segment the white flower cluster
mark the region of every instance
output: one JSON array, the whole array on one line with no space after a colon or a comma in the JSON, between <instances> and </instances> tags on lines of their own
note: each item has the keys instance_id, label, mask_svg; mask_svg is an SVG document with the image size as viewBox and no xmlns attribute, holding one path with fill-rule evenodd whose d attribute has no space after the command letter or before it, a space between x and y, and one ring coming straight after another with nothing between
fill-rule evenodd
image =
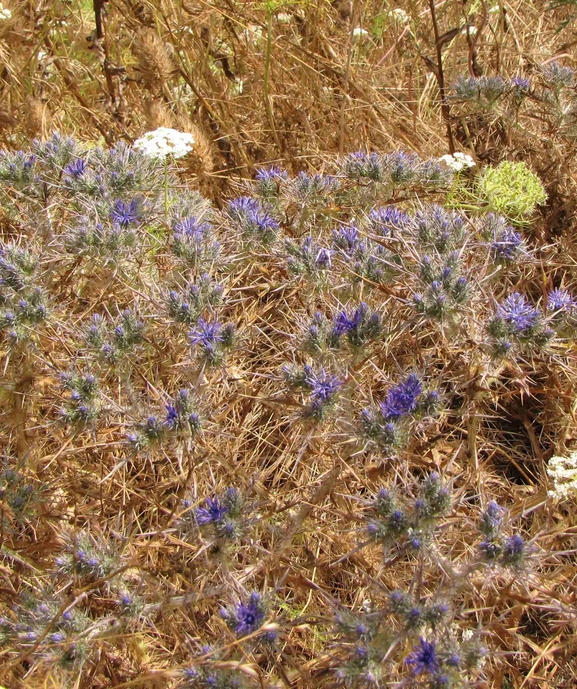
<instances>
[{"instance_id":1,"label":"white flower cluster","mask_svg":"<svg viewBox=\"0 0 577 689\"><path fill-rule=\"evenodd\" d=\"M553 490L549 491L549 496L558 500L566 499L572 497L577 498L577 451L570 453L569 457L555 456L550 459L548 464L547 473L553 480L554 484Z\"/></svg>"},{"instance_id":2,"label":"white flower cluster","mask_svg":"<svg viewBox=\"0 0 577 689\"><path fill-rule=\"evenodd\" d=\"M149 132L134 142L133 147L148 156L153 158L164 159L168 157L179 158L187 155L193 148L195 142L194 138L191 134L164 127L161 127L153 131Z\"/></svg>"},{"instance_id":3,"label":"white flower cluster","mask_svg":"<svg viewBox=\"0 0 577 689\"><path fill-rule=\"evenodd\" d=\"M460 152L456 152L452 155L448 154L439 158L440 161L445 163L448 167L457 172L467 168L475 167L475 163L473 159L470 155Z\"/></svg>"},{"instance_id":4,"label":"white flower cluster","mask_svg":"<svg viewBox=\"0 0 577 689\"><path fill-rule=\"evenodd\" d=\"M352 32L352 36L353 40L363 40L369 37L369 32L365 29L361 27L355 27Z\"/></svg>"},{"instance_id":5,"label":"white flower cluster","mask_svg":"<svg viewBox=\"0 0 577 689\"><path fill-rule=\"evenodd\" d=\"M243 36L247 43L257 46L263 42L264 38L263 30L260 26L251 24L245 28L243 32Z\"/></svg>"},{"instance_id":6,"label":"white flower cluster","mask_svg":"<svg viewBox=\"0 0 577 689\"><path fill-rule=\"evenodd\" d=\"M410 16L404 9L400 8L395 8L388 13L392 20L399 24L404 25L409 24L411 20Z\"/></svg>"},{"instance_id":7,"label":"white flower cluster","mask_svg":"<svg viewBox=\"0 0 577 689\"><path fill-rule=\"evenodd\" d=\"M0 20L8 20L12 18L12 13L10 9L6 8L5 9L3 5L0 1Z\"/></svg>"}]
</instances>

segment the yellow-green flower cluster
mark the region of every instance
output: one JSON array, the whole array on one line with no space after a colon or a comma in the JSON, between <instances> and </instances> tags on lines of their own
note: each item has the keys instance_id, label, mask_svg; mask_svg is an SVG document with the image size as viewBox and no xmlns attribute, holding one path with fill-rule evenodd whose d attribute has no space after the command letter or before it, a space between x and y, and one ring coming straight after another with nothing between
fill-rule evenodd
<instances>
[{"instance_id":1,"label":"yellow-green flower cluster","mask_svg":"<svg viewBox=\"0 0 577 689\"><path fill-rule=\"evenodd\" d=\"M512 219L523 219L532 214L537 206L545 203L547 195L542 183L538 176L529 169L525 163L521 162L504 161L495 167L487 167L483 172L478 181L479 194L490 204L492 210L503 214Z\"/></svg>"}]
</instances>

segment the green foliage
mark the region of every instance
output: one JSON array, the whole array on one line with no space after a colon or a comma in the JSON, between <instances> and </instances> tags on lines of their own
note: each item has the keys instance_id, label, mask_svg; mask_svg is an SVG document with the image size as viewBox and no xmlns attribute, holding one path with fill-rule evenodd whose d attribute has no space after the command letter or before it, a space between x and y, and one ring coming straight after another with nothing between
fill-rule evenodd
<instances>
[{"instance_id":1,"label":"green foliage","mask_svg":"<svg viewBox=\"0 0 577 689\"><path fill-rule=\"evenodd\" d=\"M487 167L483 172L478 180L478 189L482 199L489 203L492 210L501 213L514 220L521 220L531 215L535 210L536 206L544 204L547 198L547 194L539 177L529 169L524 162L503 161L495 167Z\"/></svg>"}]
</instances>

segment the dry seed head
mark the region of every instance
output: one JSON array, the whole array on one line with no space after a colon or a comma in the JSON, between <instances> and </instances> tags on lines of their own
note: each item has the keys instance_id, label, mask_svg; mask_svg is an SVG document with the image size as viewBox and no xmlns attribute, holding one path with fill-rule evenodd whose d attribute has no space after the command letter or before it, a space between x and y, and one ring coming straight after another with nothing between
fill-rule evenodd
<instances>
[{"instance_id":1,"label":"dry seed head","mask_svg":"<svg viewBox=\"0 0 577 689\"><path fill-rule=\"evenodd\" d=\"M31 97L26 100L25 106L26 118L26 128L29 135L33 137L43 136L45 129L45 123L47 119L46 106L37 98Z\"/></svg>"},{"instance_id":2,"label":"dry seed head","mask_svg":"<svg viewBox=\"0 0 577 689\"><path fill-rule=\"evenodd\" d=\"M146 120L147 129L151 131L161 127L172 128L174 124L174 119L173 115L167 107L159 100L155 98L148 98L144 105L144 112Z\"/></svg>"},{"instance_id":3,"label":"dry seed head","mask_svg":"<svg viewBox=\"0 0 577 689\"><path fill-rule=\"evenodd\" d=\"M214 168L214 164L212 154L212 147L209 139L199 126L194 124L187 118L177 118L177 122L181 130L191 133L194 139L194 144L193 149L186 160L189 166L199 177L210 173Z\"/></svg>"},{"instance_id":4,"label":"dry seed head","mask_svg":"<svg viewBox=\"0 0 577 689\"><path fill-rule=\"evenodd\" d=\"M168 80L175 70L175 66L164 42L158 35L152 32L143 32L137 39L134 45L133 50L134 54L138 60L138 68L142 75L146 85L151 88L160 88Z\"/></svg>"}]
</instances>

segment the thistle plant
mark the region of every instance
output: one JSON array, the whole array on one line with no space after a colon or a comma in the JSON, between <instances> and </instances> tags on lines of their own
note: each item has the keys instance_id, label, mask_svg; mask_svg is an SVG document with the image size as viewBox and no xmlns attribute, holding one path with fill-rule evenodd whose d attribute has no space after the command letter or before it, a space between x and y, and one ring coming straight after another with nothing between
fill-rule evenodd
<instances>
[{"instance_id":1,"label":"thistle plant","mask_svg":"<svg viewBox=\"0 0 577 689\"><path fill-rule=\"evenodd\" d=\"M185 170L127 144L92 148L58 137L0 156L0 187L5 215L0 253L1 411L5 461L0 472L0 552L11 570L10 597L0 600L1 684L150 683L192 687L272 685L461 687L531 670L538 659L529 644L512 657L510 630L532 636L526 617L553 620L560 650L567 647L572 622L563 563L572 537L562 521L572 514L571 463L550 460L551 497L543 492L547 459L571 445L576 311L568 237L552 243L538 215L513 217L511 210L479 202L479 180L494 163L468 142L480 170L408 151L367 151L324 160L323 169L292 173L270 166L232 185L231 199L223 197L214 177L198 179L217 197L215 205L189 188ZM534 73L530 83L490 80L474 85L490 117L521 116L529 98L541 98L545 75ZM561 101L572 98L567 75L550 71ZM454 185L475 195L475 208L455 204ZM180 78L169 54L167 74ZM544 500L558 500L554 510L543 509Z\"/></svg>"},{"instance_id":2,"label":"thistle plant","mask_svg":"<svg viewBox=\"0 0 577 689\"><path fill-rule=\"evenodd\" d=\"M235 328L233 324L221 324L217 319L207 320L201 317L197 321L194 328L188 334L190 345L198 352L198 356L212 366L217 366L223 363L226 353L230 351L234 346L235 340Z\"/></svg>"},{"instance_id":3,"label":"thistle plant","mask_svg":"<svg viewBox=\"0 0 577 689\"><path fill-rule=\"evenodd\" d=\"M497 306L493 319L489 322L487 330L492 340L493 351L496 356L504 356L509 353L514 344L521 348L528 346L540 348L546 345L555 335L554 331L546 326L546 322L541 311L531 304L524 295L517 293L512 293Z\"/></svg>"},{"instance_id":4,"label":"thistle plant","mask_svg":"<svg viewBox=\"0 0 577 689\"><path fill-rule=\"evenodd\" d=\"M337 402L339 394L344 384L344 380L336 374L329 372L322 367L316 368L306 364L301 368L290 366L283 367L283 376L290 389L304 391L308 396L307 403L302 407L301 416L305 419L309 419L315 422L322 422L334 408Z\"/></svg>"},{"instance_id":5,"label":"thistle plant","mask_svg":"<svg viewBox=\"0 0 577 689\"><path fill-rule=\"evenodd\" d=\"M26 590L12 609L12 616L0 618L0 645L5 648L16 643L20 649L32 649L35 645L34 660L58 666L65 670L71 671L82 666L86 659L90 649L90 639L89 630L93 622L80 608L63 605L63 598L48 592L40 593L36 590ZM62 607L65 608L61 615L56 615ZM49 635L45 635L46 628L50 629ZM49 626L55 617L56 621Z\"/></svg>"},{"instance_id":6,"label":"thistle plant","mask_svg":"<svg viewBox=\"0 0 577 689\"><path fill-rule=\"evenodd\" d=\"M171 290L165 295L168 313L177 323L181 323L191 326L195 324L202 313L219 305L222 301L224 288L208 273L204 273L187 284L184 290Z\"/></svg>"},{"instance_id":7,"label":"thistle plant","mask_svg":"<svg viewBox=\"0 0 577 689\"><path fill-rule=\"evenodd\" d=\"M218 545L224 546L240 539L250 524L250 510L240 492L235 488L229 488L221 495L206 498L203 504L194 508L192 499L188 498L182 503L183 515L179 521L179 528L183 534L190 536L199 530L203 533L213 538Z\"/></svg>"},{"instance_id":8,"label":"thistle plant","mask_svg":"<svg viewBox=\"0 0 577 689\"><path fill-rule=\"evenodd\" d=\"M36 509L42 502L41 488L30 481L22 470L13 468L6 460L6 466L0 472L0 500L3 506L1 523L3 531L18 529L36 517Z\"/></svg>"},{"instance_id":9,"label":"thistle plant","mask_svg":"<svg viewBox=\"0 0 577 689\"><path fill-rule=\"evenodd\" d=\"M434 527L446 514L450 506L450 492L438 473L433 472L423 482L419 489L419 496L410 504L402 504L394 492L382 488L374 498L369 507L369 521L366 529L369 539L380 543L389 549L393 546L408 552L417 552L429 543L434 532Z\"/></svg>"},{"instance_id":10,"label":"thistle plant","mask_svg":"<svg viewBox=\"0 0 577 689\"><path fill-rule=\"evenodd\" d=\"M207 222L202 222L194 216L178 219L173 225L172 248L174 255L181 259L185 264L197 269L207 267L217 260L220 249L220 243L214 239L211 225Z\"/></svg>"},{"instance_id":11,"label":"thistle plant","mask_svg":"<svg viewBox=\"0 0 577 689\"><path fill-rule=\"evenodd\" d=\"M257 633L262 627L267 618L270 614L270 604L263 595L258 592L254 591L248 595L241 597L237 603L226 607L222 607L219 611L220 615L230 629L240 638ZM269 644L275 641L277 637L276 629L272 628L263 630L258 640Z\"/></svg>"},{"instance_id":12,"label":"thistle plant","mask_svg":"<svg viewBox=\"0 0 577 689\"><path fill-rule=\"evenodd\" d=\"M98 393L98 382L96 377L90 373L85 375L72 373L65 373L61 375L61 385L68 394L66 399L65 406L60 409L60 416L64 422L74 425L83 425L96 422L99 416L101 409L101 404Z\"/></svg>"},{"instance_id":13,"label":"thistle plant","mask_svg":"<svg viewBox=\"0 0 577 689\"><path fill-rule=\"evenodd\" d=\"M412 373L390 389L384 399L377 406L364 409L360 414L359 427L361 438L381 450L389 452L399 449L406 440L409 431L414 421L422 417L431 416L439 412L439 393L434 390L427 390L417 374Z\"/></svg>"},{"instance_id":14,"label":"thistle plant","mask_svg":"<svg viewBox=\"0 0 577 689\"><path fill-rule=\"evenodd\" d=\"M164 418L152 414L147 416L143 421L139 422L127 436L127 440L131 448L136 452L152 446L159 446L164 440L193 439L201 432L203 424L200 406L193 393L188 387L179 390L174 398L165 405Z\"/></svg>"},{"instance_id":15,"label":"thistle plant","mask_svg":"<svg viewBox=\"0 0 577 689\"><path fill-rule=\"evenodd\" d=\"M273 243L277 236L280 227L278 222L261 204L258 200L247 196L243 196L229 202L226 213L234 227L239 229L247 241L253 240L265 246Z\"/></svg>"}]
</instances>

